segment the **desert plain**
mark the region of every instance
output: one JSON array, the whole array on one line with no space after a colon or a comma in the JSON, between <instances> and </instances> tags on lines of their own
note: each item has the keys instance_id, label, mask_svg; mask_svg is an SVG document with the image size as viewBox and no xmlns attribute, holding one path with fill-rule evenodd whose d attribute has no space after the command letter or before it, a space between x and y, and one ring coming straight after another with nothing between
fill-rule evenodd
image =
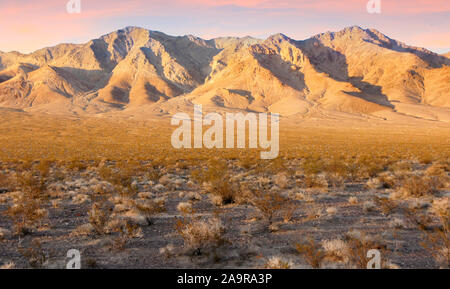
<instances>
[{"instance_id":1,"label":"desert plain","mask_svg":"<svg viewBox=\"0 0 450 289\"><path fill-rule=\"evenodd\" d=\"M449 58L390 39L376 30L350 27L342 31L324 33L303 41L293 40L281 34L262 40L250 38L223 38L206 41L192 36L175 37L139 28L126 28L81 45L67 44L41 50L32 54L0 53L0 268L66 268L69 259L66 253L73 249L80 251L81 268L367 268L369 250L379 250L382 268L449 268L450 75ZM279 155L275 159L261 160L260 149L175 149L171 143L171 117L178 112L192 112L193 104L201 104L207 112L279 113Z\"/></svg>"}]
</instances>

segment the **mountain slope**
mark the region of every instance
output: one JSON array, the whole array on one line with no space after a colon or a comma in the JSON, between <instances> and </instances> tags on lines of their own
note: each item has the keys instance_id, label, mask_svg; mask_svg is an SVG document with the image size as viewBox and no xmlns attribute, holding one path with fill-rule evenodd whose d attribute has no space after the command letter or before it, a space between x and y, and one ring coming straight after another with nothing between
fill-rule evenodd
<instances>
[{"instance_id":1,"label":"mountain slope","mask_svg":"<svg viewBox=\"0 0 450 289\"><path fill-rule=\"evenodd\" d=\"M372 29L365 30L358 27L351 27L335 33L326 33L315 36L308 40L299 42L299 46L305 50L317 70L325 72L335 79L349 82L362 91L365 98L383 104L394 104L391 102L423 103L425 91L424 85L425 77L432 78L435 74L426 74L428 70L450 65L450 60L423 49L411 47L389 38L377 31ZM431 78L426 81L433 81ZM428 103L433 105L438 103Z\"/></svg>"},{"instance_id":2,"label":"mountain slope","mask_svg":"<svg viewBox=\"0 0 450 289\"><path fill-rule=\"evenodd\" d=\"M360 92L357 88L346 82L336 80L316 70L302 50L296 46L295 42L283 35L275 35L263 42L242 48L225 62L219 54L215 59L214 67L218 63L227 63L224 67L210 76L205 84L194 90L191 94L195 102L203 104L215 104L221 106L259 111L269 111L280 112L284 114L303 113L307 112L318 103L328 109L342 109L351 112L367 112L381 108L375 104L370 103L351 94Z\"/></svg>"},{"instance_id":3,"label":"mountain slope","mask_svg":"<svg viewBox=\"0 0 450 289\"><path fill-rule=\"evenodd\" d=\"M50 66L58 68L61 73L71 74L71 78L76 82L89 82L95 93L89 97L94 101L122 105L146 103L150 103L156 100L175 96L188 92L201 83L209 72L208 64L214 54L218 52L216 48L207 44L202 40L191 36L181 37L173 37L139 28L130 27L109 34L83 45L66 44L40 50L28 55L24 55L15 52L1 55L0 90L6 99L10 97L9 101L2 101L3 104L19 107L33 106L33 102L26 100L26 92L13 95L7 91L21 91L22 82L8 83L4 81L17 75L12 72L10 68L19 63L40 67ZM41 89L41 94L49 94L48 101L54 96L58 99L61 92L57 89ZM79 96L78 90L69 92L66 96L70 98L75 98ZM49 75L41 74L41 78L44 83L47 77L52 77L52 73L48 71ZM34 83L28 82L30 86L36 88L36 93L39 94L39 87L34 86ZM84 90L84 94L92 94L92 90Z\"/></svg>"}]
</instances>

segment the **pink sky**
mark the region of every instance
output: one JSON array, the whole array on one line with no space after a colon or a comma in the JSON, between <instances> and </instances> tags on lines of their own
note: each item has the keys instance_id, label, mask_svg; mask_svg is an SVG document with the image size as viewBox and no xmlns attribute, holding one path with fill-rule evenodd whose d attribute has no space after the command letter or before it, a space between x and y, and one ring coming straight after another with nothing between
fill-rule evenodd
<instances>
[{"instance_id":1,"label":"pink sky","mask_svg":"<svg viewBox=\"0 0 450 289\"><path fill-rule=\"evenodd\" d=\"M139 26L153 30L157 30L173 35L191 34L206 38L222 36L244 36L248 35L263 38L275 33L281 32L295 39L303 39L320 32L339 30L347 26L358 25L364 28L375 28L391 37L412 45L425 47L439 53L450 51L450 0L381 0L382 14L368 14L366 10L367 0L187 0L81 0L82 9L80 14L68 14L66 8L67 0L0 0L0 26L2 30L0 41L0 51L16 50L22 52L30 52L40 48L64 42L82 43L126 26Z\"/></svg>"}]
</instances>

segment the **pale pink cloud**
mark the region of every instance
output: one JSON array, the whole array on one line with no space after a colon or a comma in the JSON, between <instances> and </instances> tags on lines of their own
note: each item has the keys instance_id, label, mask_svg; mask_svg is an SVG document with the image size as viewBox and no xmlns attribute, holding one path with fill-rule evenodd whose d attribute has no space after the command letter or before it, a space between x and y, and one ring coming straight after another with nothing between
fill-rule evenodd
<instances>
[{"instance_id":1,"label":"pale pink cloud","mask_svg":"<svg viewBox=\"0 0 450 289\"><path fill-rule=\"evenodd\" d=\"M411 38L407 40L409 44L421 47L432 47L436 49L449 49L450 47L450 32L445 32L441 33L435 32L432 32L428 33L423 33L417 34L411 37Z\"/></svg>"},{"instance_id":2,"label":"pale pink cloud","mask_svg":"<svg viewBox=\"0 0 450 289\"><path fill-rule=\"evenodd\" d=\"M355 19L364 20L369 17L380 19L385 15L398 16L410 23L415 23L416 16L434 12L450 13L450 0L382 0L382 16L367 15L366 8L367 0L171 0L82 0L82 14L68 14L66 10L67 0L0 0L0 27L2 27L2 36L0 40L0 51L16 50L29 52L38 48L68 41L86 41L99 35L117 29L117 19L124 26L131 24L136 17L147 18L153 25L159 23L151 20L153 16L164 18L180 27L174 30L190 34L194 25L192 21L200 23L206 19L207 25L202 24L195 30L199 36L217 37L216 32L242 36L250 34L258 36L274 32L291 32L294 36L318 33L327 30L336 30L337 25L363 24L364 21L354 21ZM434 46L448 46L448 28L439 28L435 33L436 37L426 36L413 39L415 45L427 46L427 41L432 42ZM292 16L299 21L292 25L271 27L245 26L247 22L260 23L267 23L267 21L282 22L288 16ZM302 29L301 17L305 16L316 15L316 23L308 24L309 28L305 33ZM424 31L404 30L398 35L420 34ZM235 10L221 9L230 5L243 8ZM449 21L442 20L443 26ZM310 29L312 27L320 27L320 29ZM242 22L241 27L235 24ZM387 26L379 22L381 27ZM407 41L408 37L400 39ZM445 14L439 16L445 18Z\"/></svg>"},{"instance_id":3,"label":"pale pink cloud","mask_svg":"<svg viewBox=\"0 0 450 289\"><path fill-rule=\"evenodd\" d=\"M128 15L131 13L139 13L144 5L145 1L136 0L120 1L103 0L91 1L81 0L82 13L78 14L69 14L66 9L67 0L26 1L27 5L20 5L17 1L3 0L0 4L0 21L7 23L9 20L18 18L25 22L29 19L40 19L45 22L48 22L56 20L65 20L74 17L87 19L88 18L96 18Z\"/></svg>"},{"instance_id":4,"label":"pale pink cloud","mask_svg":"<svg viewBox=\"0 0 450 289\"><path fill-rule=\"evenodd\" d=\"M61 7L61 1L56 0L34 1L18 1L4 0L0 2L0 12L3 17L7 17L12 15L15 16L25 15L29 16L30 13L38 14L45 13L50 10L52 10L57 7Z\"/></svg>"},{"instance_id":5,"label":"pale pink cloud","mask_svg":"<svg viewBox=\"0 0 450 289\"><path fill-rule=\"evenodd\" d=\"M326 12L359 12L364 11L368 0L282 0L177 0L178 3L188 5L188 4L214 7L221 6L232 5L241 7L267 9L305 9ZM444 12L450 11L450 1L446 0L381 0L381 4L383 13L396 14L414 14L421 13Z\"/></svg>"},{"instance_id":6,"label":"pale pink cloud","mask_svg":"<svg viewBox=\"0 0 450 289\"><path fill-rule=\"evenodd\" d=\"M2 36L0 39L0 50L5 51L17 50L23 52L31 52L39 48L57 44L63 42L69 42L73 39L81 39L86 40L98 36L96 30L96 23L101 19L139 14L140 8L143 4L143 1L136 0L128 1L109 1L105 0L91 1L81 0L82 6L82 13L78 14L69 14L66 9L67 0L19 1L2 0L0 3L0 25L2 28Z\"/></svg>"}]
</instances>

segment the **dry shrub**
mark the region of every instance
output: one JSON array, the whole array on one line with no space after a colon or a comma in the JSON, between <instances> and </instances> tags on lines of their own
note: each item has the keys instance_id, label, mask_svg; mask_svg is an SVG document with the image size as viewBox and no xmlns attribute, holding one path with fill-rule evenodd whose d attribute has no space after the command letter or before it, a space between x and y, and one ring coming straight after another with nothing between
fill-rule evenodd
<instances>
[{"instance_id":1,"label":"dry shrub","mask_svg":"<svg viewBox=\"0 0 450 289\"><path fill-rule=\"evenodd\" d=\"M87 166L88 165L84 162L80 160L75 159L70 161L67 164L67 168L72 171L82 171L86 170Z\"/></svg>"},{"instance_id":2,"label":"dry shrub","mask_svg":"<svg viewBox=\"0 0 450 289\"><path fill-rule=\"evenodd\" d=\"M109 233L108 232L107 226L110 219L111 213L111 209L106 203L96 202L94 204L93 202L91 209L88 214L89 218L89 222L92 226L97 234L101 235Z\"/></svg>"},{"instance_id":3,"label":"dry shrub","mask_svg":"<svg viewBox=\"0 0 450 289\"><path fill-rule=\"evenodd\" d=\"M112 249L114 250L121 251L125 249L127 244L129 243L131 239L135 238L139 238L143 236L142 229L136 224L134 224L126 220L120 220L114 223L110 228L112 232L117 232L118 234L117 238L115 238L112 244Z\"/></svg>"},{"instance_id":4,"label":"dry shrub","mask_svg":"<svg viewBox=\"0 0 450 289\"><path fill-rule=\"evenodd\" d=\"M410 172L412 169L412 165L410 161L407 161L403 160L393 163L390 167L389 165L389 170L395 173L400 172Z\"/></svg>"},{"instance_id":5,"label":"dry shrub","mask_svg":"<svg viewBox=\"0 0 450 289\"><path fill-rule=\"evenodd\" d=\"M162 172L160 168L156 166L151 166L146 173L146 175L151 181L156 182L162 177Z\"/></svg>"},{"instance_id":6,"label":"dry shrub","mask_svg":"<svg viewBox=\"0 0 450 289\"><path fill-rule=\"evenodd\" d=\"M372 178L375 177L385 170L385 163L380 160L376 159L375 159L371 156L365 156L360 159L361 167L361 174Z\"/></svg>"},{"instance_id":7,"label":"dry shrub","mask_svg":"<svg viewBox=\"0 0 450 289\"><path fill-rule=\"evenodd\" d=\"M223 160L221 161L217 159L211 159L207 164L205 169L196 169L192 171L191 172L191 178L199 184L201 185L206 182L212 182L222 178L227 174L228 167L227 166L226 161Z\"/></svg>"},{"instance_id":8,"label":"dry shrub","mask_svg":"<svg viewBox=\"0 0 450 289\"><path fill-rule=\"evenodd\" d=\"M347 264L351 268L366 269L370 258L366 257L368 252L373 249L379 250L382 255L381 266L384 267L389 267L389 262L387 258L387 251L385 246L370 238L366 235L358 231L351 231L341 239L327 240L322 242L322 245L325 252L324 255L323 260Z\"/></svg>"},{"instance_id":9,"label":"dry shrub","mask_svg":"<svg viewBox=\"0 0 450 289\"><path fill-rule=\"evenodd\" d=\"M354 205L358 204L358 198L354 196L350 196L348 200L350 204Z\"/></svg>"},{"instance_id":10,"label":"dry shrub","mask_svg":"<svg viewBox=\"0 0 450 289\"><path fill-rule=\"evenodd\" d=\"M392 214L395 209L397 208L397 204L395 201L391 200L388 198L386 198L374 196L373 200L376 205L377 209L378 207L384 215L388 215Z\"/></svg>"},{"instance_id":11,"label":"dry shrub","mask_svg":"<svg viewBox=\"0 0 450 289\"><path fill-rule=\"evenodd\" d=\"M450 208L450 198L448 197L443 197L441 198L437 198L433 200L432 208L432 212L437 216L440 218L443 218L448 217L449 212Z\"/></svg>"},{"instance_id":12,"label":"dry shrub","mask_svg":"<svg viewBox=\"0 0 450 289\"><path fill-rule=\"evenodd\" d=\"M232 184L225 176L223 179L214 181L210 183L207 190L212 194L221 198L222 202L222 204L230 204L235 203L237 194L239 190L238 189L237 184Z\"/></svg>"},{"instance_id":13,"label":"dry shrub","mask_svg":"<svg viewBox=\"0 0 450 289\"><path fill-rule=\"evenodd\" d=\"M41 178L45 179L49 177L51 166L51 162L47 160L43 160L42 162L41 160L37 166L37 169L41 177Z\"/></svg>"},{"instance_id":14,"label":"dry shrub","mask_svg":"<svg viewBox=\"0 0 450 289\"><path fill-rule=\"evenodd\" d=\"M284 189L288 186L289 180L288 176L284 173L280 173L274 176L274 182L279 188Z\"/></svg>"},{"instance_id":15,"label":"dry shrub","mask_svg":"<svg viewBox=\"0 0 450 289\"><path fill-rule=\"evenodd\" d=\"M75 228L71 233L72 236L88 236L92 235L95 231L94 227L89 223L86 223Z\"/></svg>"},{"instance_id":16,"label":"dry shrub","mask_svg":"<svg viewBox=\"0 0 450 289\"><path fill-rule=\"evenodd\" d=\"M250 201L251 204L259 210L263 218L271 225L276 217L281 213L285 211L291 211L291 216L294 210L295 211L296 207L290 207L292 201L278 193L270 191L268 192L263 192L259 191L257 192L253 192L252 198Z\"/></svg>"},{"instance_id":17,"label":"dry shrub","mask_svg":"<svg viewBox=\"0 0 450 289\"><path fill-rule=\"evenodd\" d=\"M250 204L251 206L251 200L253 196L253 194L251 190L249 189L248 188L246 184L241 184L238 192L236 195L235 200L237 204L242 204L240 205L246 204Z\"/></svg>"},{"instance_id":18,"label":"dry shrub","mask_svg":"<svg viewBox=\"0 0 450 289\"><path fill-rule=\"evenodd\" d=\"M305 260L312 268L317 269L321 267L322 262L323 262L326 255L324 250L323 250L321 245L314 240L313 238L309 238L308 240L298 243L295 244L295 248L297 251Z\"/></svg>"},{"instance_id":19,"label":"dry shrub","mask_svg":"<svg viewBox=\"0 0 450 289\"><path fill-rule=\"evenodd\" d=\"M367 212L371 212L375 211L375 210L377 207L376 203L374 201L368 200L363 203L363 209Z\"/></svg>"},{"instance_id":20,"label":"dry shrub","mask_svg":"<svg viewBox=\"0 0 450 289\"><path fill-rule=\"evenodd\" d=\"M120 162L115 170L106 166L103 166L98 169L98 172L101 178L113 185L116 191L125 196L133 196L138 193L137 188L134 186L133 181L136 174L137 169L136 164L125 162Z\"/></svg>"},{"instance_id":21,"label":"dry shrub","mask_svg":"<svg viewBox=\"0 0 450 289\"><path fill-rule=\"evenodd\" d=\"M263 269L289 269L293 266L287 261L285 261L279 257L275 256L274 256L267 260L267 261L264 265Z\"/></svg>"},{"instance_id":22,"label":"dry shrub","mask_svg":"<svg viewBox=\"0 0 450 289\"><path fill-rule=\"evenodd\" d=\"M384 172L380 174L376 178L372 178L367 182L367 186L370 188L375 189L386 189L395 188L398 184L398 179L392 173L388 172Z\"/></svg>"},{"instance_id":23,"label":"dry shrub","mask_svg":"<svg viewBox=\"0 0 450 289\"><path fill-rule=\"evenodd\" d=\"M325 177L326 177L327 184L334 188L341 188L344 186L345 180L341 175L334 173L326 173Z\"/></svg>"},{"instance_id":24,"label":"dry shrub","mask_svg":"<svg viewBox=\"0 0 450 289\"><path fill-rule=\"evenodd\" d=\"M267 173L273 175L274 175L282 173L289 173L290 171L289 167L287 165L285 159L282 157L284 156L280 156L276 158L271 160L260 160L258 163L258 167L257 172L260 173Z\"/></svg>"},{"instance_id":25,"label":"dry shrub","mask_svg":"<svg viewBox=\"0 0 450 289\"><path fill-rule=\"evenodd\" d=\"M18 163L17 170L18 171L27 171L31 170L33 166L33 162L29 159L25 160L24 160Z\"/></svg>"},{"instance_id":26,"label":"dry shrub","mask_svg":"<svg viewBox=\"0 0 450 289\"><path fill-rule=\"evenodd\" d=\"M441 189L448 188L448 184L449 179L445 172L445 174L439 175L437 175L425 176L426 181L431 188L432 188L433 192L437 192Z\"/></svg>"},{"instance_id":27,"label":"dry shrub","mask_svg":"<svg viewBox=\"0 0 450 289\"><path fill-rule=\"evenodd\" d=\"M4 193L8 191L12 185L10 181L10 180L9 176L3 173L0 173L0 188L1 192L0 193Z\"/></svg>"},{"instance_id":28,"label":"dry shrub","mask_svg":"<svg viewBox=\"0 0 450 289\"><path fill-rule=\"evenodd\" d=\"M7 229L1 228L0 226L0 242L2 241L11 235L11 232Z\"/></svg>"},{"instance_id":29,"label":"dry shrub","mask_svg":"<svg viewBox=\"0 0 450 289\"><path fill-rule=\"evenodd\" d=\"M366 269L370 258L367 257L367 253L369 250L376 249L381 251L384 261L386 258L387 251L385 247L377 242L378 241L373 240L368 236L363 233L359 232L352 232L345 235L344 241L346 242L348 248L349 256L349 262L357 268L362 269Z\"/></svg>"},{"instance_id":30,"label":"dry shrub","mask_svg":"<svg viewBox=\"0 0 450 289\"><path fill-rule=\"evenodd\" d=\"M223 205L223 201L222 197L221 197L217 195L210 195L209 198L212 204L216 206L221 206Z\"/></svg>"},{"instance_id":31,"label":"dry shrub","mask_svg":"<svg viewBox=\"0 0 450 289\"><path fill-rule=\"evenodd\" d=\"M325 210L323 205L318 207L313 203L305 207L306 216L305 220L308 221L310 221L318 219L323 216Z\"/></svg>"},{"instance_id":32,"label":"dry shrub","mask_svg":"<svg viewBox=\"0 0 450 289\"><path fill-rule=\"evenodd\" d=\"M427 231L432 230L433 226L432 225L433 220L432 219L428 214L423 213L420 209L420 208L415 207L413 208L404 208L403 212L407 220L415 227L422 231Z\"/></svg>"},{"instance_id":33,"label":"dry shrub","mask_svg":"<svg viewBox=\"0 0 450 289\"><path fill-rule=\"evenodd\" d=\"M89 196L84 194L78 194L72 197L72 203L78 205L80 205L88 201L89 200Z\"/></svg>"},{"instance_id":34,"label":"dry shrub","mask_svg":"<svg viewBox=\"0 0 450 289\"><path fill-rule=\"evenodd\" d=\"M434 176L422 176L414 175L404 180L400 189L404 196L407 197L411 196L416 197L420 197L428 195L432 195L438 192L439 188L443 185L441 178Z\"/></svg>"},{"instance_id":35,"label":"dry shrub","mask_svg":"<svg viewBox=\"0 0 450 289\"><path fill-rule=\"evenodd\" d=\"M321 175L311 175L309 174L304 177L303 182L304 187L309 188L328 188L328 184L329 186L327 179Z\"/></svg>"},{"instance_id":36,"label":"dry shrub","mask_svg":"<svg viewBox=\"0 0 450 289\"><path fill-rule=\"evenodd\" d=\"M166 258L172 258L175 254L176 249L174 245L172 244L168 244L168 245L159 249L160 254L164 256Z\"/></svg>"},{"instance_id":37,"label":"dry shrub","mask_svg":"<svg viewBox=\"0 0 450 289\"><path fill-rule=\"evenodd\" d=\"M146 219L148 224L149 224L153 223L151 219L154 215L162 213L166 211L165 202L166 201L162 198L156 198L158 199L146 200L139 200L135 202L135 206L139 213L140 213L145 216Z\"/></svg>"},{"instance_id":38,"label":"dry shrub","mask_svg":"<svg viewBox=\"0 0 450 289\"><path fill-rule=\"evenodd\" d=\"M379 189L383 188L383 186L380 181L379 178L371 178L366 182L366 186L371 189Z\"/></svg>"},{"instance_id":39,"label":"dry shrub","mask_svg":"<svg viewBox=\"0 0 450 289\"><path fill-rule=\"evenodd\" d=\"M315 200L313 194L312 194L308 192L301 191L297 192L292 192L289 197L295 200L299 200L307 202L314 202Z\"/></svg>"},{"instance_id":40,"label":"dry shrub","mask_svg":"<svg viewBox=\"0 0 450 289\"><path fill-rule=\"evenodd\" d=\"M326 240L322 242L322 247L324 248L326 256L327 261L338 262L342 262L346 263L349 261L350 251L349 247L347 243L341 239L335 239L333 240Z\"/></svg>"},{"instance_id":41,"label":"dry shrub","mask_svg":"<svg viewBox=\"0 0 450 289\"><path fill-rule=\"evenodd\" d=\"M99 269L100 267L96 259L94 258L87 258L85 262L86 264L86 268L91 269Z\"/></svg>"},{"instance_id":42,"label":"dry shrub","mask_svg":"<svg viewBox=\"0 0 450 289\"><path fill-rule=\"evenodd\" d=\"M9 207L4 214L12 219L16 233L21 234L26 234L40 225L42 220L48 215L47 210L43 209L47 199L45 192L46 188L44 181L39 178L35 177L30 173L26 173L17 175L18 183L22 191L18 195L18 197L13 205Z\"/></svg>"},{"instance_id":43,"label":"dry shrub","mask_svg":"<svg viewBox=\"0 0 450 289\"><path fill-rule=\"evenodd\" d=\"M303 161L302 166L303 170L306 175L316 175L324 171L325 167L326 167L324 162L322 159L318 158L308 158Z\"/></svg>"},{"instance_id":44,"label":"dry shrub","mask_svg":"<svg viewBox=\"0 0 450 289\"><path fill-rule=\"evenodd\" d=\"M289 223L292 219L296 210L298 209L299 205L292 201L283 209L283 210L281 213L284 223Z\"/></svg>"},{"instance_id":45,"label":"dry shrub","mask_svg":"<svg viewBox=\"0 0 450 289\"><path fill-rule=\"evenodd\" d=\"M191 214L195 211L194 210L192 207L192 203L188 202L180 202L177 206L177 210L183 214Z\"/></svg>"},{"instance_id":46,"label":"dry shrub","mask_svg":"<svg viewBox=\"0 0 450 289\"><path fill-rule=\"evenodd\" d=\"M406 227L405 221L403 219L399 218L393 218L391 221L390 219L389 226L394 228L397 229L402 229Z\"/></svg>"},{"instance_id":47,"label":"dry shrub","mask_svg":"<svg viewBox=\"0 0 450 289\"><path fill-rule=\"evenodd\" d=\"M241 167L247 170L248 170L255 166L256 163L255 158L253 158L247 154L245 154L239 158L239 163Z\"/></svg>"},{"instance_id":48,"label":"dry shrub","mask_svg":"<svg viewBox=\"0 0 450 289\"><path fill-rule=\"evenodd\" d=\"M191 172L191 178L201 185L206 184L205 189L207 192L217 196L222 199L222 204L230 204L235 202L238 189L237 185L231 183L227 165L225 161L219 161L214 159L209 162L206 170L195 170Z\"/></svg>"},{"instance_id":49,"label":"dry shrub","mask_svg":"<svg viewBox=\"0 0 450 289\"><path fill-rule=\"evenodd\" d=\"M364 177L363 172L361 168L361 164L358 160L352 159L346 163L347 177L351 182L354 182L359 180L363 178Z\"/></svg>"},{"instance_id":50,"label":"dry shrub","mask_svg":"<svg viewBox=\"0 0 450 289\"><path fill-rule=\"evenodd\" d=\"M49 258L48 254L43 250L41 243L38 239L33 239L31 242L29 247L25 248L19 248L18 251L23 257L25 257L30 267L36 269L40 269L44 267L47 263Z\"/></svg>"},{"instance_id":51,"label":"dry shrub","mask_svg":"<svg viewBox=\"0 0 450 289\"><path fill-rule=\"evenodd\" d=\"M189 192L185 194L182 192L181 194L180 192L180 197L184 197L193 202L202 200L202 195L200 193L196 192Z\"/></svg>"},{"instance_id":52,"label":"dry shrub","mask_svg":"<svg viewBox=\"0 0 450 289\"><path fill-rule=\"evenodd\" d=\"M0 270L10 270L15 269L16 266L14 262L12 261L11 261L7 263L2 263L4 264L0 265Z\"/></svg>"},{"instance_id":53,"label":"dry shrub","mask_svg":"<svg viewBox=\"0 0 450 289\"><path fill-rule=\"evenodd\" d=\"M10 198L8 197L10 196L2 195L0 193L0 204L6 204L8 203Z\"/></svg>"},{"instance_id":54,"label":"dry shrub","mask_svg":"<svg viewBox=\"0 0 450 289\"><path fill-rule=\"evenodd\" d=\"M326 213L330 215L335 215L338 211L337 207L327 207L326 209Z\"/></svg>"},{"instance_id":55,"label":"dry shrub","mask_svg":"<svg viewBox=\"0 0 450 289\"><path fill-rule=\"evenodd\" d=\"M219 218L212 218L207 220L195 219L190 221L184 220L178 220L176 224L176 229L178 233L182 238L184 242L184 247L191 252L197 255L200 255L211 249L214 250L226 244L226 239L224 238L225 228Z\"/></svg>"},{"instance_id":56,"label":"dry shrub","mask_svg":"<svg viewBox=\"0 0 450 289\"><path fill-rule=\"evenodd\" d=\"M115 190L114 186L110 184L111 183L105 181L101 181L94 185L92 193L90 194L91 198L91 201L96 201L99 199L103 200L106 199L115 192Z\"/></svg>"},{"instance_id":57,"label":"dry shrub","mask_svg":"<svg viewBox=\"0 0 450 289\"><path fill-rule=\"evenodd\" d=\"M405 214L409 221L423 233L424 237L421 245L435 260L438 265L442 268L450 268L450 232L449 228L450 220L450 210L448 198L442 198L434 201L433 204L432 211L436 218L433 218L427 214L417 209L406 209Z\"/></svg>"},{"instance_id":58,"label":"dry shrub","mask_svg":"<svg viewBox=\"0 0 450 289\"><path fill-rule=\"evenodd\" d=\"M426 169L425 174L427 176L436 176L444 178L447 176L446 170L446 166L443 164L437 163L430 166Z\"/></svg>"},{"instance_id":59,"label":"dry shrub","mask_svg":"<svg viewBox=\"0 0 450 289\"><path fill-rule=\"evenodd\" d=\"M418 161L423 164L431 164L433 161L433 156L430 154L423 154L418 157Z\"/></svg>"},{"instance_id":60,"label":"dry shrub","mask_svg":"<svg viewBox=\"0 0 450 289\"><path fill-rule=\"evenodd\" d=\"M333 158L326 166L325 171L326 169L326 177L328 184L335 188L342 187L348 175L349 168L347 166L343 161L343 160L337 158Z\"/></svg>"},{"instance_id":61,"label":"dry shrub","mask_svg":"<svg viewBox=\"0 0 450 289\"><path fill-rule=\"evenodd\" d=\"M425 235L425 240L421 244L434 258L437 264L442 268L446 268L446 269L450 268L450 251L449 228L449 221L447 216L447 220L439 227L429 232L424 231Z\"/></svg>"}]
</instances>

